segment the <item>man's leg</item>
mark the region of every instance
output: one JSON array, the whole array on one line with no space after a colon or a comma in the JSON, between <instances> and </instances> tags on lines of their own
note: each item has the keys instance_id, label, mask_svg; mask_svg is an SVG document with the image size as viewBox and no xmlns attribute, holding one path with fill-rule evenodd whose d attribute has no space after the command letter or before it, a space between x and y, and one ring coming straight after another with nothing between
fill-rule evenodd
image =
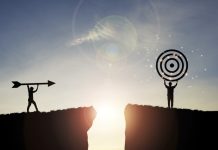
<instances>
[{"instance_id":1,"label":"man's leg","mask_svg":"<svg viewBox=\"0 0 218 150\"><path fill-rule=\"evenodd\" d=\"M167 99L168 97L168 108L170 108L170 97L168 95Z\"/></svg>"},{"instance_id":2,"label":"man's leg","mask_svg":"<svg viewBox=\"0 0 218 150\"><path fill-rule=\"evenodd\" d=\"M171 108L173 108L174 100L173 96L172 95L171 102Z\"/></svg>"},{"instance_id":3,"label":"man's leg","mask_svg":"<svg viewBox=\"0 0 218 150\"><path fill-rule=\"evenodd\" d=\"M35 101L32 101L32 102L34 105L37 112L38 112L38 109Z\"/></svg>"},{"instance_id":4,"label":"man's leg","mask_svg":"<svg viewBox=\"0 0 218 150\"><path fill-rule=\"evenodd\" d=\"M31 103L32 102L28 101L27 113L29 113L29 109L31 105Z\"/></svg>"}]
</instances>

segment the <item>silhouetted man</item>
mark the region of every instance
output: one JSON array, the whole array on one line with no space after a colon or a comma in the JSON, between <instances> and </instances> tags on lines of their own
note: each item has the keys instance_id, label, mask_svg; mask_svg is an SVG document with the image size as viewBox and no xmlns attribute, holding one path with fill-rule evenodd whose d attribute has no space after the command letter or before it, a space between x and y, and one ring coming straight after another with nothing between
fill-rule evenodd
<instances>
[{"instance_id":1,"label":"silhouetted man","mask_svg":"<svg viewBox=\"0 0 218 150\"><path fill-rule=\"evenodd\" d=\"M32 103L35 107L36 111L38 111L38 109L36 103L33 98L33 93L37 92L38 88L38 84L37 83L37 87L35 91L33 87L29 87L29 85L27 85L29 98L28 99L28 104L27 111L29 114L29 109Z\"/></svg>"},{"instance_id":2,"label":"silhouetted man","mask_svg":"<svg viewBox=\"0 0 218 150\"><path fill-rule=\"evenodd\" d=\"M172 86L172 82L169 82L169 87L166 83L166 81L164 81L164 84L167 89L167 93L168 103L168 108L173 108L174 96L174 88L177 86L178 80L174 86Z\"/></svg>"}]
</instances>

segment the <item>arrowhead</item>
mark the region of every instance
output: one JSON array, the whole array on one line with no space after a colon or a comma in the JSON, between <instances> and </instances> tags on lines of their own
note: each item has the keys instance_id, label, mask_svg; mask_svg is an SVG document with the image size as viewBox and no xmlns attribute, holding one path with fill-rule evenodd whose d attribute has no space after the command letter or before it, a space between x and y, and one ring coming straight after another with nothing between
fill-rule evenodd
<instances>
[{"instance_id":1,"label":"arrowhead","mask_svg":"<svg viewBox=\"0 0 218 150\"><path fill-rule=\"evenodd\" d=\"M17 81L12 81L13 85L14 84L12 88L17 88L22 84Z\"/></svg>"},{"instance_id":2,"label":"arrowhead","mask_svg":"<svg viewBox=\"0 0 218 150\"><path fill-rule=\"evenodd\" d=\"M48 87L56 83L53 82L48 80Z\"/></svg>"}]
</instances>

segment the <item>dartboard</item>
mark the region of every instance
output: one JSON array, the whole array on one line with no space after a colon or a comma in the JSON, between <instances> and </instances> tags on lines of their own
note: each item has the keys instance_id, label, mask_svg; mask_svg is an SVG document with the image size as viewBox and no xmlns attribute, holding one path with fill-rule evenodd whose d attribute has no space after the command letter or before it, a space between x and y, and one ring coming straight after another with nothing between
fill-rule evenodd
<instances>
[{"instance_id":1,"label":"dartboard","mask_svg":"<svg viewBox=\"0 0 218 150\"><path fill-rule=\"evenodd\" d=\"M188 63L187 59L183 53L177 50L173 49L169 49L161 53L158 57L156 61L156 69L160 77L164 79L164 80L171 81L177 81L184 77L187 72L188 68Z\"/></svg>"}]
</instances>

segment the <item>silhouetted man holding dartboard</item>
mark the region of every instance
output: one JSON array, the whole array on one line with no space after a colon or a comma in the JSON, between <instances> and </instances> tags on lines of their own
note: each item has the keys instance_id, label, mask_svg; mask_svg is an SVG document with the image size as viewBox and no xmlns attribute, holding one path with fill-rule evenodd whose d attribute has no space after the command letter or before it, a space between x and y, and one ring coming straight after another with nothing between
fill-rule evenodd
<instances>
[{"instance_id":1,"label":"silhouetted man holding dartboard","mask_svg":"<svg viewBox=\"0 0 218 150\"><path fill-rule=\"evenodd\" d=\"M164 84L167 89L168 108L173 108L174 100L174 89L177 85L179 80L183 78L186 74L188 69L188 61L186 57L183 53L178 50L172 49L168 49L170 50L166 50L160 54L157 58L156 63L156 69L159 76L164 80ZM176 82L176 83L174 86L173 83ZM167 81L169 82L166 82Z\"/></svg>"},{"instance_id":2,"label":"silhouetted man holding dartboard","mask_svg":"<svg viewBox=\"0 0 218 150\"><path fill-rule=\"evenodd\" d=\"M177 85L178 82L175 82L177 83L173 86L172 87L172 82L169 82L169 85L167 85L165 80L164 79L164 84L167 89L167 93L168 103L168 108L173 108L174 98L174 89Z\"/></svg>"}]
</instances>

